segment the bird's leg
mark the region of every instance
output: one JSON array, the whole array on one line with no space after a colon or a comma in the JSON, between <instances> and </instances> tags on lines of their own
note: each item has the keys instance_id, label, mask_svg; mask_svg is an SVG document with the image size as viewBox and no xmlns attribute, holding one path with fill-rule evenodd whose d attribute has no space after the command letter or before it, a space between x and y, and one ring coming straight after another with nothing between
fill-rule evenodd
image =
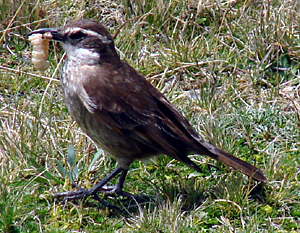
<instances>
[{"instance_id":1,"label":"bird's leg","mask_svg":"<svg viewBox=\"0 0 300 233\"><path fill-rule=\"evenodd\" d=\"M100 191L105 193L109 195L112 194L116 194L120 196L127 197L133 197L134 195L123 191L123 187L126 176L128 172L129 171L124 169L121 173L120 177L118 181L117 185L110 187L105 187L107 186L102 187Z\"/></svg>"},{"instance_id":2,"label":"bird's leg","mask_svg":"<svg viewBox=\"0 0 300 233\"><path fill-rule=\"evenodd\" d=\"M117 189L118 191L122 189L126 174L127 174L127 170L121 167L118 167L106 177L91 188L90 189L86 189L82 188L76 184L72 183L78 188L78 191L64 192L55 194L54 197L57 198L63 197L64 201L76 199L81 199L86 196L90 196L93 195L95 199L102 203L103 204L101 199L97 196L97 192L102 191L103 186L105 185L112 179L120 173L122 173L118 184L116 187L120 186ZM121 184L120 182L121 179ZM100 199L101 201L98 200Z\"/></svg>"},{"instance_id":3,"label":"bird's leg","mask_svg":"<svg viewBox=\"0 0 300 233\"><path fill-rule=\"evenodd\" d=\"M116 194L123 197L135 199L134 200L137 202L141 203L147 201L147 203L150 199L150 198L146 196L142 196L133 194L123 191L123 187L126 176L128 172L128 170L123 170L119 178L117 185L113 186L105 186L99 191L102 192L103 192L108 195L115 194Z\"/></svg>"},{"instance_id":4,"label":"bird's leg","mask_svg":"<svg viewBox=\"0 0 300 233\"><path fill-rule=\"evenodd\" d=\"M108 195L115 194L116 194L123 197L130 198L131 198L140 203L143 202L151 200L146 196L142 196L133 194L123 191L123 187L126 176L128 172L129 171L124 169L121 174L118 181L117 185L113 186L105 186L99 191L102 192L103 192Z\"/></svg>"}]
</instances>

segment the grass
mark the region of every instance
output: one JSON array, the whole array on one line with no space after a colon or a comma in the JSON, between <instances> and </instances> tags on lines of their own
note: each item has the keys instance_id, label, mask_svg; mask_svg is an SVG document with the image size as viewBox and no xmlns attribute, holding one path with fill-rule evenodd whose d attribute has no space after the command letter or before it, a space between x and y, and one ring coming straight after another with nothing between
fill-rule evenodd
<instances>
[{"instance_id":1,"label":"grass","mask_svg":"<svg viewBox=\"0 0 300 233\"><path fill-rule=\"evenodd\" d=\"M300 5L298 1L221 1L215 0L199 1L126 1L122 0L108 1L35 1L1 1L0 29L0 228L2 232L300 232L300 160L299 51L299 15ZM38 27L55 27L81 17L93 18L104 23L113 35L125 23L116 36L115 43L120 56L143 74L173 102L187 118L203 138L242 159L256 165L264 171L269 180L266 184L260 185L241 174L205 157L197 155L190 156L203 170L203 174L199 174L178 162L164 156L157 157L145 165L138 161L132 164L125 186L125 190L138 194L145 194L150 198L150 202L139 205L131 200L106 198L110 202L119 206L124 206L125 214L112 213L102 208L92 198L64 205L52 197L54 193L72 189L70 179L78 179L84 187L89 187L116 167L116 162L96 148L92 141L85 136L71 119L64 105L59 88L57 65L61 59L63 51L59 45L51 44L50 69L44 72L36 71L30 63L30 46L25 36L29 31Z\"/></svg>"}]
</instances>

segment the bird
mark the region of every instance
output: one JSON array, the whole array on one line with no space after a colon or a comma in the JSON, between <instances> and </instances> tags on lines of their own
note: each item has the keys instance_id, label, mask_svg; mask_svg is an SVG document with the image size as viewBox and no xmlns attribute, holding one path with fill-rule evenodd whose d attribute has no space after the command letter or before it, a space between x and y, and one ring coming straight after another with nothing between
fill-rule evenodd
<instances>
[{"instance_id":1,"label":"bird","mask_svg":"<svg viewBox=\"0 0 300 233\"><path fill-rule=\"evenodd\" d=\"M202 172L201 168L187 156L193 154L206 155L243 173L260 182L268 181L262 171L254 166L207 142L201 138L187 120L171 102L141 74L127 63L121 59L116 50L113 38L104 25L91 19L79 19L68 23L64 26L56 28L42 28L32 31L27 35L40 34L47 34L47 38L61 42L62 46L66 53L60 76L60 82L64 101L71 116L77 123L84 133L88 135L98 146L117 160L118 166L102 180L90 189L85 189L75 184L78 190L54 194L56 198L64 197L65 200L80 199L89 195L109 208L113 206L100 198L97 193L102 192L124 196L132 195L123 191L124 182L130 165L134 160L141 160L164 154L187 165L197 171ZM119 178L115 186L109 188L106 184L119 174Z\"/></svg>"}]
</instances>

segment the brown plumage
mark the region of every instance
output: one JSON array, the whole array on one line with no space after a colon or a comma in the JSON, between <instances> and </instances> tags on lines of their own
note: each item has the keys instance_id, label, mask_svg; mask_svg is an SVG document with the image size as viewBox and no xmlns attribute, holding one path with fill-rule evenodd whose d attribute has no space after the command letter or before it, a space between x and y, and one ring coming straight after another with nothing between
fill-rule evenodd
<instances>
[{"instance_id":1,"label":"brown plumage","mask_svg":"<svg viewBox=\"0 0 300 233\"><path fill-rule=\"evenodd\" d=\"M182 162L201 173L201 169L186 156L191 153L206 155L238 170L258 181L266 181L265 177L259 169L204 141L195 131L175 107L154 87L141 75L125 62L121 60L115 50L112 38L106 29L98 22L90 20L76 20L61 28L51 29L39 29L29 34L50 32L53 40L61 41L67 55L61 74L61 84L66 105L72 117L86 134L105 151L117 159L120 166L103 181L99 182L96 187L89 190L80 190L75 192L59 194L58 196L64 196L68 199L79 198L88 195L95 195L99 191L106 191L104 184L119 173L122 173L118 185L108 191L124 194L122 190L124 180L130 164L135 160L164 154Z\"/></svg>"}]
</instances>

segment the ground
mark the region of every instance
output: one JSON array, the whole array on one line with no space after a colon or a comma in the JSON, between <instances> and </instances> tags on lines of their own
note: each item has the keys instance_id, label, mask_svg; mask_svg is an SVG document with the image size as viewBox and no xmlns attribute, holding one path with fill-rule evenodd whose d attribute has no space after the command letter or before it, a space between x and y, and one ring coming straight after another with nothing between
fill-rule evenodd
<instances>
[{"instance_id":1,"label":"ground","mask_svg":"<svg viewBox=\"0 0 300 233\"><path fill-rule=\"evenodd\" d=\"M0 5L0 61L0 228L3 232L300 232L300 149L299 32L300 1L283 0L273 1L208 0L204 1L147 1L143 0L129 1L122 0L108 1L24 1L2 1ZM137 203L132 200L101 196L108 201L122 208L123 212L116 213L103 208L92 198L65 204L52 198L54 193L73 189L70 180L76 180L84 187L90 187L117 166L116 162L84 135L70 117L63 102L59 86L59 74L63 53L60 44L50 43L50 67L46 72L37 71L30 62L31 47L26 37L27 33L39 27L55 27L82 17L95 19L103 23L115 37L116 48L121 57L140 72L170 100L185 116L204 139L262 169L269 180L264 184L258 183L236 171L201 155L190 156L204 170L201 174L176 161L162 155L145 164L138 160L132 165L125 184L126 191L149 197L145 203Z\"/></svg>"}]
</instances>

